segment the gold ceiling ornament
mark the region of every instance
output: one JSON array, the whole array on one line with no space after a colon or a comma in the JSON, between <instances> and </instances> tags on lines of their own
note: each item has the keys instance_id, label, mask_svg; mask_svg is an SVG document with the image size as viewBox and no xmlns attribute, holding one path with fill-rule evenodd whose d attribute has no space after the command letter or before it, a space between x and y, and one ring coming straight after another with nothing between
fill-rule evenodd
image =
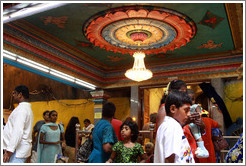
<instances>
[{"instance_id":1,"label":"gold ceiling ornament","mask_svg":"<svg viewBox=\"0 0 246 166\"><path fill-rule=\"evenodd\" d=\"M243 62L238 69L236 71L238 75L238 79L237 77L238 80L243 78Z\"/></svg>"},{"instance_id":2,"label":"gold ceiling ornament","mask_svg":"<svg viewBox=\"0 0 246 166\"><path fill-rule=\"evenodd\" d=\"M145 53L140 51L133 53L134 61L134 63L133 68L130 69L126 71L125 75L126 77L135 81L139 81L138 82L146 80L152 78L153 75L151 71L147 69L146 68L144 63Z\"/></svg>"}]
</instances>

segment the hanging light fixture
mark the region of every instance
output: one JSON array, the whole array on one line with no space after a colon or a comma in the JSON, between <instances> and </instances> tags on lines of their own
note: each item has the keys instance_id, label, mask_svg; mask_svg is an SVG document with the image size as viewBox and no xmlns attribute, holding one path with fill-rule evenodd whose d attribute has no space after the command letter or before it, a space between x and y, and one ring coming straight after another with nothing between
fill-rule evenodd
<instances>
[{"instance_id":1,"label":"hanging light fixture","mask_svg":"<svg viewBox=\"0 0 246 166\"><path fill-rule=\"evenodd\" d=\"M128 78L138 82L146 80L152 78L153 75L151 71L147 69L146 68L144 63L145 53L141 51L138 51L133 54L134 59L134 63L133 68L130 69L126 71L125 76ZM140 46L141 42L142 42L149 37L148 36L146 33L140 32L134 32L129 35L132 40L136 42L137 42L138 46Z\"/></svg>"},{"instance_id":2,"label":"hanging light fixture","mask_svg":"<svg viewBox=\"0 0 246 166\"><path fill-rule=\"evenodd\" d=\"M145 53L140 51L139 52L135 52L133 56L134 58L134 63L133 68L130 69L126 71L125 75L126 77L135 81L139 81L138 82L149 79L153 76L152 72L150 70L146 69L144 62Z\"/></svg>"}]
</instances>

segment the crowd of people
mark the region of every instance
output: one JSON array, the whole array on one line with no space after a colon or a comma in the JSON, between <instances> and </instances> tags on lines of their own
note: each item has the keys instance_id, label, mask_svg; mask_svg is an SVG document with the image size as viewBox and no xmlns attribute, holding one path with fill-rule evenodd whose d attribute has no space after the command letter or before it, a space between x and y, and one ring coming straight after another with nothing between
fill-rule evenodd
<instances>
[{"instance_id":1,"label":"crowd of people","mask_svg":"<svg viewBox=\"0 0 246 166\"><path fill-rule=\"evenodd\" d=\"M199 104L195 103L194 91L188 89L185 81L179 80L174 80L169 83L166 91L161 100L159 109L157 113L151 114L149 123L142 127L148 130L149 124L155 124L154 142L139 142L139 128L136 122L130 116L123 121L117 120L115 117L116 108L113 102L104 102L102 109L102 118L94 126L88 118L83 121L84 125L83 129L84 133L78 136L78 140L76 136L76 124L80 124L78 117L72 117L65 129L63 125L57 123L58 112L54 110L47 110L43 112L43 120L37 121L33 128L33 116L30 103L28 101L29 95L29 91L27 87L23 85L17 86L13 92L13 98L18 105L13 111L9 117L3 131L3 147L4 151L3 158L3 162L8 163L25 163L30 156L30 163L53 163L57 162L57 156L63 156L62 161L72 163L78 162L85 163L216 163L215 151L212 140L212 130L222 126L202 112L207 112ZM243 157L243 133L239 140L226 156L226 162L243 162L242 155ZM76 146L76 141L78 141L79 147ZM78 148L77 157L75 152Z\"/></svg>"}]
</instances>

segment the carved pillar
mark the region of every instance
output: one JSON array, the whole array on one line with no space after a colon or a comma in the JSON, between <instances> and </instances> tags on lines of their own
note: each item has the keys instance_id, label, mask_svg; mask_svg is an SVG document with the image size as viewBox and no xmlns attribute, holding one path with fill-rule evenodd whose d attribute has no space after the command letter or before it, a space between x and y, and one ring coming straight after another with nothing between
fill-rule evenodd
<instances>
[{"instance_id":1,"label":"carved pillar","mask_svg":"<svg viewBox=\"0 0 246 166\"><path fill-rule=\"evenodd\" d=\"M140 110L141 112L141 110L139 98L139 90L138 86L131 86L131 100L130 98L131 104L131 116L133 119L133 121L134 119L139 126L140 126L141 129L142 127L142 123L141 126L140 125L140 121L142 120L140 116L141 116Z\"/></svg>"},{"instance_id":2,"label":"carved pillar","mask_svg":"<svg viewBox=\"0 0 246 166\"><path fill-rule=\"evenodd\" d=\"M94 99L93 102L95 103L94 106L94 120L93 124L95 125L102 117L102 109L103 105L107 100L110 96L107 94L106 94L104 90L98 90L94 91L90 92L90 93Z\"/></svg>"},{"instance_id":3,"label":"carved pillar","mask_svg":"<svg viewBox=\"0 0 246 166\"><path fill-rule=\"evenodd\" d=\"M222 99L224 100L224 82L222 78L214 78L216 79L211 79L211 84L214 88L215 90Z\"/></svg>"},{"instance_id":4,"label":"carved pillar","mask_svg":"<svg viewBox=\"0 0 246 166\"><path fill-rule=\"evenodd\" d=\"M211 103L210 106L211 104L211 117L216 121L223 127L220 128L224 133L225 129L224 120L223 115L220 110L219 112L218 109L215 105ZM224 82L222 78L216 78L211 80L211 84L214 88L215 90L222 99L224 100Z\"/></svg>"}]
</instances>

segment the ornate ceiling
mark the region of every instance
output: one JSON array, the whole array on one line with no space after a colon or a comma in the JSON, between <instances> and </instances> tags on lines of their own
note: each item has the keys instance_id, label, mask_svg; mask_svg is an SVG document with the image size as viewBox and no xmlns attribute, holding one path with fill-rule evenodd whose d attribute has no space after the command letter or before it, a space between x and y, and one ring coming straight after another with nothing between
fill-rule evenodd
<instances>
[{"instance_id":1,"label":"ornate ceiling","mask_svg":"<svg viewBox=\"0 0 246 166\"><path fill-rule=\"evenodd\" d=\"M7 50L55 69L80 79L96 85L101 88L108 88L129 86L136 85L147 85L162 84L167 82L172 79L179 78L190 82L208 80L214 78L237 77L237 70L243 62L243 47L242 23L243 19L242 12L242 4L206 3L166 3L161 3L87 3L71 3L6 23L3 26L3 48ZM153 72L153 78L140 82L135 82L125 77L124 72L133 66L133 59L132 54L139 49L146 53L145 66ZM18 4L10 8L6 8L4 13L10 12L13 7L18 8ZM4 63L14 64L4 59Z\"/></svg>"}]
</instances>

